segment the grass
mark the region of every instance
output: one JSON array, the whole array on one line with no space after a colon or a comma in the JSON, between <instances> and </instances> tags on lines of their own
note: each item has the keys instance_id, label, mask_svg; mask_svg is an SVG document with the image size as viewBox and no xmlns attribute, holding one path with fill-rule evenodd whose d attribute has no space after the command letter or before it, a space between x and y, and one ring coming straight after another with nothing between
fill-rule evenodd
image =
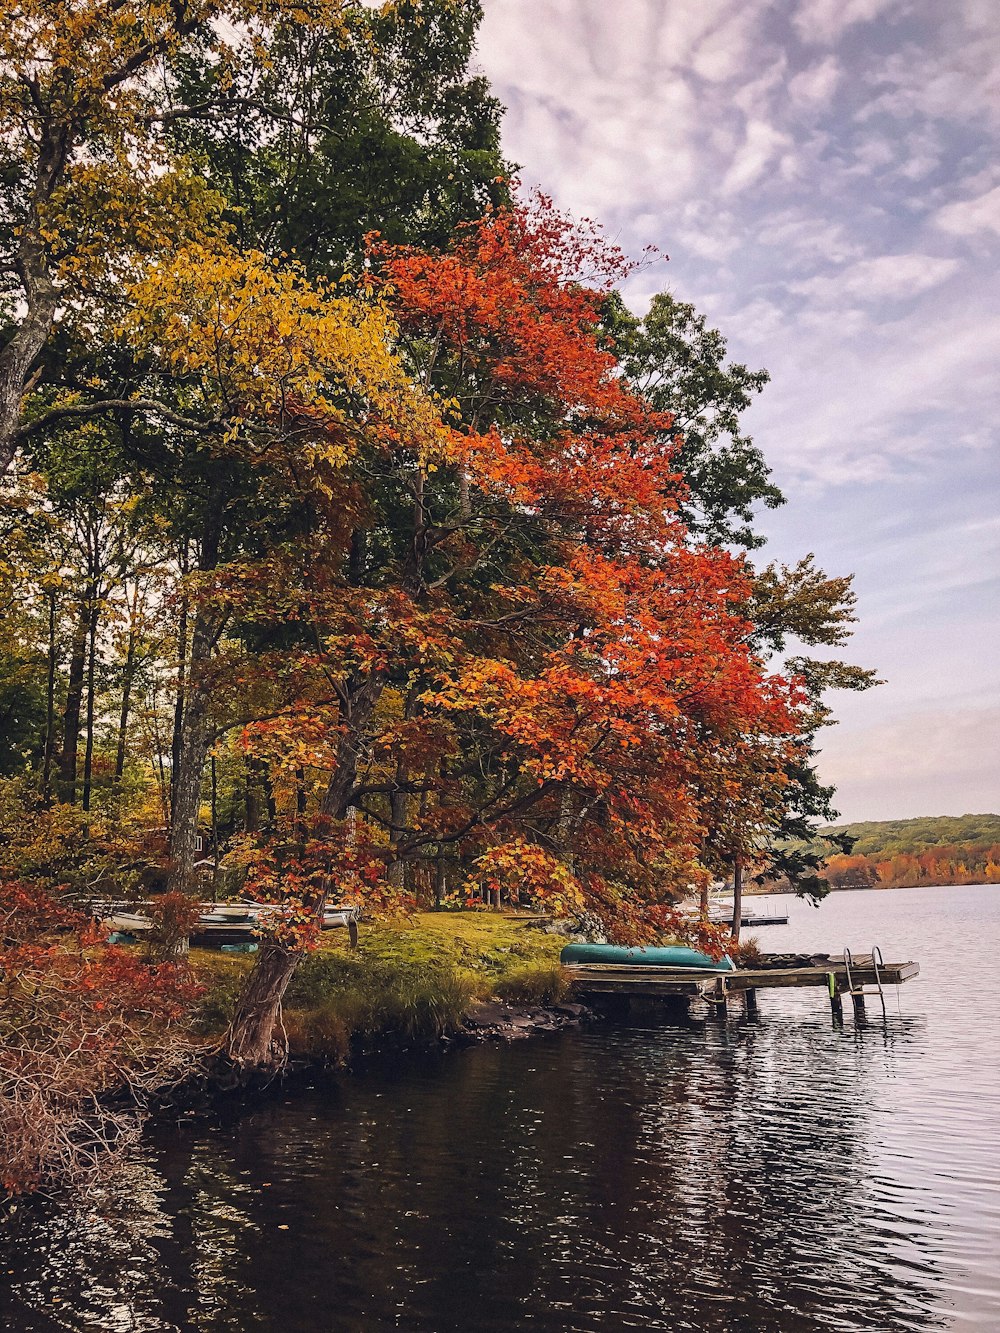
<instances>
[{"instance_id":1,"label":"grass","mask_svg":"<svg viewBox=\"0 0 1000 1333\"><path fill-rule=\"evenodd\" d=\"M555 1002L565 994L558 957L563 940L519 919L498 912L425 912L393 923L362 926L358 949L348 949L346 931L327 931L320 948L300 965L286 995L284 1018L292 1054L343 1063L353 1040L400 1040L410 1044L435 1041L456 1031L475 1001L494 997L516 1003L537 1005ZM206 1038L222 1030L231 1017L242 980L253 964L253 957L224 955L209 950L192 950L191 963L206 990L194 1019L195 1030Z\"/></svg>"}]
</instances>

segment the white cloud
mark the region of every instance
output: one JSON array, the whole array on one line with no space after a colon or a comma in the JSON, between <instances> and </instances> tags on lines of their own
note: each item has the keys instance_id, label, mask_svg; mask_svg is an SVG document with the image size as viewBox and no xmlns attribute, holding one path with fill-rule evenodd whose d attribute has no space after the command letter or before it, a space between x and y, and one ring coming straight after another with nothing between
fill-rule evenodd
<instances>
[{"instance_id":1,"label":"white cloud","mask_svg":"<svg viewBox=\"0 0 1000 1333\"><path fill-rule=\"evenodd\" d=\"M788 86L788 92L791 102L802 105L820 105L828 103L837 89L841 79L841 67L832 55L827 57L801 71L790 80Z\"/></svg>"},{"instance_id":2,"label":"white cloud","mask_svg":"<svg viewBox=\"0 0 1000 1333\"><path fill-rule=\"evenodd\" d=\"M793 23L803 42L815 44L831 44L849 28L859 23L868 22L879 16L883 15L897 6L897 0L804 0L794 17Z\"/></svg>"},{"instance_id":3,"label":"white cloud","mask_svg":"<svg viewBox=\"0 0 1000 1333\"><path fill-rule=\"evenodd\" d=\"M789 283L789 289L799 295L825 302L836 300L853 300L867 303L913 297L931 289L950 278L960 267L958 259L920 254L882 255L857 262L830 276L820 275L803 281Z\"/></svg>"},{"instance_id":4,"label":"white cloud","mask_svg":"<svg viewBox=\"0 0 1000 1333\"><path fill-rule=\"evenodd\" d=\"M984 232L1000 233L1000 185L992 190L973 199L957 200L945 206L938 211L933 220L936 226L955 235L968 236Z\"/></svg>"},{"instance_id":5,"label":"white cloud","mask_svg":"<svg viewBox=\"0 0 1000 1333\"><path fill-rule=\"evenodd\" d=\"M792 139L764 120L749 120L746 126L744 141L736 153L726 172L721 188L723 195L729 195L740 192L757 182L774 159L792 145Z\"/></svg>"},{"instance_id":6,"label":"white cloud","mask_svg":"<svg viewBox=\"0 0 1000 1333\"><path fill-rule=\"evenodd\" d=\"M1000 510L991 451L997 451L1000 275L982 259L1000 229L994 130L1000 107L995 0L918 5L911 0L618 0L486 0L480 60L510 112L504 129L506 151L564 207L603 219L614 238L636 255L650 241L672 256L672 263L643 269L628 284L628 300L638 310L665 287L705 312L727 338L732 358L769 369L773 382L750 410L748 425L789 497L788 507L761 519L764 530L794 535L780 557L793 560L810 548L832 573L857 569L867 591L855 660L876 664L891 681L876 693L837 701L846 723L828 734L821 772L842 784L849 817L906 815L989 806L983 775L995 773L996 742L980 743L991 719L982 710L999 695L1000 642L991 648L982 579L995 564L994 537L979 520ZM921 757L920 732L927 731L930 759Z\"/></svg>"}]
</instances>

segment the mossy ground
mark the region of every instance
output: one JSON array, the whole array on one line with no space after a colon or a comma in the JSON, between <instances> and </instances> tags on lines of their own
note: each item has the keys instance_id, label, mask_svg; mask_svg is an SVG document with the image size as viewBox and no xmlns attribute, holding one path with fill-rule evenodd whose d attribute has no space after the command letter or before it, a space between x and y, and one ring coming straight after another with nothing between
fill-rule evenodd
<instances>
[{"instance_id":1,"label":"mossy ground","mask_svg":"<svg viewBox=\"0 0 1000 1333\"><path fill-rule=\"evenodd\" d=\"M563 939L547 933L522 916L490 912L424 912L392 922L361 926L358 948L350 949L346 930L327 931L318 950L301 964L286 997L284 1020L292 1056L343 1061L353 1041L397 1039L408 1042L433 1041L456 1031L476 1001L494 997L516 1003L540 1005L558 1000L564 992L558 958ZM206 990L195 1017L196 1030L206 1038L222 1030L231 1015L244 976L253 964L253 957L193 949L190 962Z\"/></svg>"}]
</instances>

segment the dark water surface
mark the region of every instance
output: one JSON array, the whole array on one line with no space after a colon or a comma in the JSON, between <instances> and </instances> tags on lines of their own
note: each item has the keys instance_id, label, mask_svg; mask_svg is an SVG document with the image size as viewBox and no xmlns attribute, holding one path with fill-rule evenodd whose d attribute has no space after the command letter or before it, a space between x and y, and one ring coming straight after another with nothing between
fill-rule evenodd
<instances>
[{"instance_id":1,"label":"dark water surface","mask_svg":"<svg viewBox=\"0 0 1000 1333\"><path fill-rule=\"evenodd\" d=\"M135 1166L132 1209L125 1218L23 1206L0 1232L0 1328L13 1332L265 1330L277 1333L480 1330L693 1330L699 1333L804 1333L809 1330L1000 1330L1000 991L993 976L1000 951L1000 888L965 887L835 894L817 911L793 900L790 925L757 931L763 948L882 949L887 960L917 958L923 975L889 996L888 1022L870 1000L868 1027L833 1030L824 992L761 992L759 1018L676 1026L631 1024L378 1066L269 1103L228 1124L158 1131Z\"/></svg>"}]
</instances>

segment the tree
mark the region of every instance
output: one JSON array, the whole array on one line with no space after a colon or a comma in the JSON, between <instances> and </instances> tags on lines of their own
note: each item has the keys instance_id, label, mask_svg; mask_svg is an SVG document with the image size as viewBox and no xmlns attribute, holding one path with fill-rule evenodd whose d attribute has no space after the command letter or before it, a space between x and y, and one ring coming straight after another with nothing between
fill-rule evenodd
<instances>
[{"instance_id":1,"label":"tree","mask_svg":"<svg viewBox=\"0 0 1000 1333\"><path fill-rule=\"evenodd\" d=\"M616 294L606 303L604 314L607 331L629 381L659 411L671 415L670 438L676 442L675 463L688 488L679 510L694 536L712 544L732 544L753 550L764 542L752 529L754 504L773 508L785 502L761 453L741 424L741 416L770 380L766 370L751 371L743 364L726 362L727 340L690 304L679 301L667 292L654 296L648 311L640 320L630 313Z\"/></svg>"},{"instance_id":2,"label":"tree","mask_svg":"<svg viewBox=\"0 0 1000 1333\"><path fill-rule=\"evenodd\" d=\"M785 668L801 684L806 702L801 733L784 766L780 800L772 806L768 819L753 830L755 878L759 884L784 880L799 894L817 903L830 889L821 872L830 853L849 853L854 840L836 832L819 833L822 826L831 824L838 815L832 804L836 789L821 783L814 766L816 730L830 722L831 712L822 695L830 688L866 690L881 683L873 670L840 661L793 654L785 658ZM753 641L761 653L783 653L791 639L807 647L840 647L850 638L857 598L852 587L853 576L830 577L816 567L811 553L791 567L771 564L754 577L747 613L754 626ZM738 938L738 921L734 913L733 933Z\"/></svg>"},{"instance_id":3,"label":"tree","mask_svg":"<svg viewBox=\"0 0 1000 1333\"><path fill-rule=\"evenodd\" d=\"M292 934L263 950L229 1035L228 1050L236 1060L263 1064L275 1058L274 1027L279 1004L327 893L382 866L380 893L392 890L394 868L450 853L473 882L500 885L558 910L590 909L620 938L649 937L671 919L675 898L699 872L697 787L707 759L739 734L766 734L776 749L799 724L796 693L763 672L748 643L751 628L736 608L750 593L740 560L693 544L676 513L681 495L667 420L622 383L613 355L597 340L597 315L607 287L623 270L624 260L591 230L574 228L543 199L536 207L503 209L459 231L448 254L376 244L372 261L398 321L402 346L415 378L433 391L450 425L438 453L385 443L348 461L337 488L354 528L338 545L322 522L280 568L288 634L311 647L297 658L306 688L276 715L248 728L247 738L290 795L293 774L308 770L322 782L311 810L290 805L274 836L290 849L278 875L257 872L250 882L288 904ZM246 593L255 606L273 606L276 579ZM273 845L250 864L274 866Z\"/></svg>"}]
</instances>

